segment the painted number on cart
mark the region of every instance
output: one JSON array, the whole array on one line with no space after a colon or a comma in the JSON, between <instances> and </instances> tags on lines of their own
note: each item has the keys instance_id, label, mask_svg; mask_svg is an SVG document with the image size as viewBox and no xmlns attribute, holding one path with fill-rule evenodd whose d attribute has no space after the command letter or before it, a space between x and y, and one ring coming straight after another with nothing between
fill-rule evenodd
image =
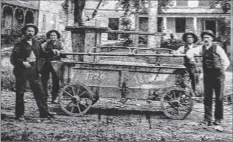
<instances>
[{"instance_id":1,"label":"painted number on cart","mask_svg":"<svg viewBox=\"0 0 233 142\"><path fill-rule=\"evenodd\" d=\"M136 83L145 83L152 82L154 80L153 76L147 75L146 75L137 74L133 76L134 79Z\"/></svg>"},{"instance_id":2,"label":"painted number on cart","mask_svg":"<svg viewBox=\"0 0 233 142\"><path fill-rule=\"evenodd\" d=\"M145 75L139 74L135 74L133 77L133 78L136 84L137 83L153 83L159 81L165 81L169 75L167 74L161 74L163 75L159 74L161 75L155 74Z\"/></svg>"},{"instance_id":3,"label":"painted number on cart","mask_svg":"<svg viewBox=\"0 0 233 142\"><path fill-rule=\"evenodd\" d=\"M100 73L96 73L88 72L90 73L86 73L85 78L85 80L101 80L105 79L105 75Z\"/></svg>"}]
</instances>

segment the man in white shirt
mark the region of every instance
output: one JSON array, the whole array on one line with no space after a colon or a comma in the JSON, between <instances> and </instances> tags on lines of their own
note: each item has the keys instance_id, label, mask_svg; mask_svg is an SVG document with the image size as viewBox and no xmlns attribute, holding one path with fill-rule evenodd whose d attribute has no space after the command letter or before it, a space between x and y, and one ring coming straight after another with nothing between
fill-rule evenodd
<instances>
[{"instance_id":1,"label":"man in white shirt","mask_svg":"<svg viewBox=\"0 0 233 142\"><path fill-rule=\"evenodd\" d=\"M215 91L215 96L216 94L215 101L215 119L214 124L216 125L220 125L223 118L223 99L225 76L225 72L227 68L230 64L230 62L224 50L220 46L213 43L215 36L213 32L209 30L208 30L201 33L201 37L203 41L203 45L192 49L188 51L187 51L186 55L188 59L192 62L194 62L195 61L194 56L197 55L202 55L203 57L202 64L203 62L203 66L204 92L204 123L209 126L212 124L212 107L213 91Z\"/></svg>"},{"instance_id":2,"label":"man in white shirt","mask_svg":"<svg viewBox=\"0 0 233 142\"><path fill-rule=\"evenodd\" d=\"M196 47L197 46L196 43L198 40L198 38L196 34L195 34L191 31L189 32L187 32L183 34L182 39L185 43L185 45L180 47L180 48L173 53L176 54L186 54L187 51L191 49ZM196 66L197 62L198 61L191 62L186 56L184 59L184 64L186 67L189 74L189 75L191 82L192 88L196 93L196 86L199 82L199 74L200 70L198 70L197 65Z\"/></svg>"}]
</instances>

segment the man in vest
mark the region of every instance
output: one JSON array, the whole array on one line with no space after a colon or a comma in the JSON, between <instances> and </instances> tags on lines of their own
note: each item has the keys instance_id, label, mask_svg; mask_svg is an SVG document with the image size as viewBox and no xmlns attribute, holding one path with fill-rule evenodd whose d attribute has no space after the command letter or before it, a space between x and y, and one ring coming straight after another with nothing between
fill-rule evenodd
<instances>
[{"instance_id":1,"label":"man in vest","mask_svg":"<svg viewBox=\"0 0 233 142\"><path fill-rule=\"evenodd\" d=\"M15 44L11 56L11 62L14 67L13 72L15 76L16 80L16 102L15 111L16 119L20 121L24 121L24 94L27 80L29 83L39 109L41 119L42 118L49 118L54 116L54 113L49 112L48 109L47 103L45 100L44 92L42 87L39 73L38 60L39 56L41 52L41 44L32 37L38 33L38 29L35 25L31 24L27 24L22 30L22 34L23 33L25 37L22 40Z\"/></svg>"},{"instance_id":2,"label":"man in vest","mask_svg":"<svg viewBox=\"0 0 233 142\"><path fill-rule=\"evenodd\" d=\"M195 61L194 58L195 55L202 55L203 57L203 65L204 93L204 123L209 126L212 125L212 107L213 91L215 91L215 116L214 114L215 119L214 124L216 125L220 125L223 118L223 106L224 90L225 72L227 68L230 64L230 62L224 50L218 45L212 42L215 38L215 37L214 33L210 30L208 30L201 33L201 37L203 41L203 45L190 50L186 53L187 58L188 58L193 62Z\"/></svg>"},{"instance_id":3,"label":"man in vest","mask_svg":"<svg viewBox=\"0 0 233 142\"><path fill-rule=\"evenodd\" d=\"M51 72L52 78L52 90L51 95L52 93L52 98L51 102L54 104L55 104L59 103L56 100L56 99L58 95L60 84L59 85L60 80L58 75L52 66L51 61L61 60L60 52L63 50L63 43L59 40L60 38L60 34L58 31L54 30L49 30L51 31L47 32L47 38L50 40L43 45L42 44L43 53L40 57L44 60L44 63L43 63L41 72L42 76L42 83L45 93L46 97L46 101L47 101L48 95L48 82Z\"/></svg>"},{"instance_id":4,"label":"man in vest","mask_svg":"<svg viewBox=\"0 0 233 142\"><path fill-rule=\"evenodd\" d=\"M180 48L173 53L177 54L186 54L187 51L191 49L196 47L196 44L194 44L198 41L198 37L191 31L189 32L187 32L183 34L182 39L185 43L185 45L180 47ZM195 61L196 62L191 62L186 56L184 59L184 64L187 69L188 72L190 77L192 88L196 93L196 85L198 84L199 80L199 72L197 67L196 66L197 62Z\"/></svg>"}]
</instances>

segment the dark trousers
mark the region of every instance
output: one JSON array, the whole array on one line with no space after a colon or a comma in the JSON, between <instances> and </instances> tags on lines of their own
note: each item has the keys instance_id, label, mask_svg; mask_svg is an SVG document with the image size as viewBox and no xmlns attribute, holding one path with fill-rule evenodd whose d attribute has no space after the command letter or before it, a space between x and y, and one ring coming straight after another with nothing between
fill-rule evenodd
<instances>
[{"instance_id":1,"label":"dark trousers","mask_svg":"<svg viewBox=\"0 0 233 142\"><path fill-rule=\"evenodd\" d=\"M204 70L204 110L205 114L204 115L204 119L207 121L211 121L212 117L212 108L213 90L215 93L215 119L219 119L219 120L223 119L223 102L224 84L225 78L224 73L220 73L214 74L216 73L205 72Z\"/></svg>"},{"instance_id":2,"label":"dark trousers","mask_svg":"<svg viewBox=\"0 0 233 142\"><path fill-rule=\"evenodd\" d=\"M50 62L45 62L42 69L42 77L41 77L43 88L44 89L46 98L48 98L48 81L50 77L50 72L52 75L52 93L51 91L52 97L52 102L54 99L55 101L58 95L60 85L59 84L59 77L53 68Z\"/></svg>"},{"instance_id":3,"label":"dark trousers","mask_svg":"<svg viewBox=\"0 0 233 142\"><path fill-rule=\"evenodd\" d=\"M197 71L196 67L189 67L191 68L187 68L187 72L188 71L191 82L192 88L195 92L196 90L196 86L199 82L199 73Z\"/></svg>"},{"instance_id":4,"label":"dark trousers","mask_svg":"<svg viewBox=\"0 0 233 142\"><path fill-rule=\"evenodd\" d=\"M45 100L44 92L42 87L40 77L38 73L37 73L34 65L31 66L33 67L26 69L14 69L14 73L16 80L16 100L15 113L16 117L20 117L24 115L25 106L24 105L24 94L27 81L28 81L32 91L38 107L39 109L40 117L47 116L49 112L48 111L48 106L46 101Z\"/></svg>"}]
</instances>

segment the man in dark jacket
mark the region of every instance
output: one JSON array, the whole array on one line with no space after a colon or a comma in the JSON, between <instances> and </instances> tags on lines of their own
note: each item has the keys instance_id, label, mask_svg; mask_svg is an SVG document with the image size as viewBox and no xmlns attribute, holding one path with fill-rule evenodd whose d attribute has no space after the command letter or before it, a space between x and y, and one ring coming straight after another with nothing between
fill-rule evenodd
<instances>
[{"instance_id":1,"label":"man in dark jacket","mask_svg":"<svg viewBox=\"0 0 233 142\"><path fill-rule=\"evenodd\" d=\"M48 109L47 102L45 101L45 97L43 89L41 83L39 72L38 60L41 50L41 44L32 37L38 33L38 29L35 25L31 24L27 24L22 30L22 34L23 33L25 37L22 40L15 44L11 56L11 62L14 67L13 72L15 76L16 80L16 102L15 111L16 119L20 121L24 121L24 94L27 80L29 83L39 109L41 119L42 118L47 118L54 117L54 113L49 112Z\"/></svg>"},{"instance_id":2,"label":"man in dark jacket","mask_svg":"<svg viewBox=\"0 0 233 142\"><path fill-rule=\"evenodd\" d=\"M58 103L56 100L56 99L58 95L60 84L60 80L58 75L54 69L51 63L51 61L59 61L61 57L60 54L60 53L63 49L63 43L59 40L60 38L60 34L59 32L55 30L50 30L52 31L47 32L47 37L49 40L49 41L45 43L42 47L43 54L40 56L42 59L44 63L43 63L41 72L42 76L42 84L45 92L46 100L47 102L48 94L48 82L51 72L52 78L52 90L51 95L52 93L52 98L51 102L54 104Z\"/></svg>"}]
</instances>

